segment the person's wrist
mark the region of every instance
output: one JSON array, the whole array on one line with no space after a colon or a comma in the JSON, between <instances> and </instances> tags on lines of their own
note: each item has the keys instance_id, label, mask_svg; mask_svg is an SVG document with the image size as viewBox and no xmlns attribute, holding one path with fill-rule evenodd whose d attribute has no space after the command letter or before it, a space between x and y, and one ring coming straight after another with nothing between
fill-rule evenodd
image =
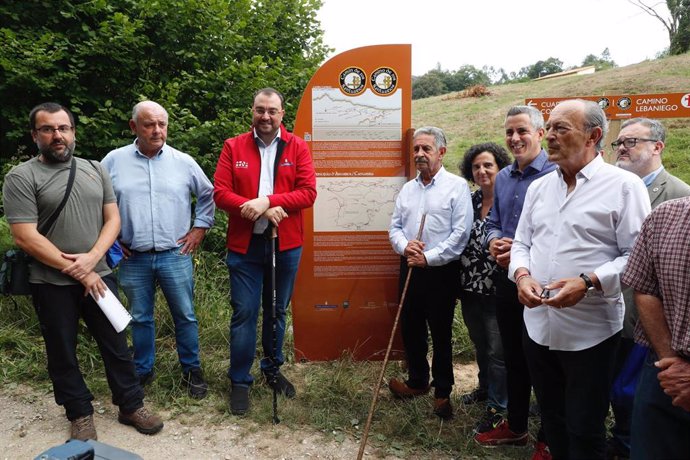
<instances>
[{"instance_id":1,"label":"person's wrist","mask_svg":"<svg viewBox=\"0 0 690 460\"><path fill-rule=\"evenodd\" d=\"M524 272L522 273L516 277L515 282L517 287L519 285L520 281L526 278L531 278L531 276L529 272Z\"/></svg>"}]
</instances>

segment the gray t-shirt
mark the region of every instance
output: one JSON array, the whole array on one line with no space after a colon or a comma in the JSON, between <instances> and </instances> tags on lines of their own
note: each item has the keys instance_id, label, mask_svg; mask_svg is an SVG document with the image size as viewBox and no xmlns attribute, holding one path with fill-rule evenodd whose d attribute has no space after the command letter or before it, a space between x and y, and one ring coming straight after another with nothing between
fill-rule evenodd
<instances>
[{"instance_id":1,"label":"gray t-shirt","mask_svg":"<svg viewBox=\"0 0 690 460\"><path fill-rule=\"evenodd\" d=\"M103 226L103 205L116 201L109 176L97 162L90 163L85 159L73 158L77 165L74 183L69 198L51 229L47 229L46 238L64 253L84 253L89 251L97 240ZM42 163L36 157L13 168L6 176L3 188L5 214L9 223L37 223L38 228L48 220L63 199L66 189L71 163ZM72 277L63 274L58 270L35 260L31 264L30 282L61 285L78 284ZM103 257L94 270L101 276L111 273Z\"/></svg>"}]
</instances>

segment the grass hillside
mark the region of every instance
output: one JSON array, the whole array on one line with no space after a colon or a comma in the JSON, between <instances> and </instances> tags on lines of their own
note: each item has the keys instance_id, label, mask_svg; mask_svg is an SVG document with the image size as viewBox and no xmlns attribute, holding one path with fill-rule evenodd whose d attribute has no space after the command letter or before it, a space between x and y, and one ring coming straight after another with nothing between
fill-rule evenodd
<instances>
[{"instance_id":1,"label":"grass hillside","mask_svg":"<svg viewBox=\"0 0 690 460\"><path fill-rule=\"evenodd\" d=\"M491 95L479 98L456 99L451 94L413 101L413 126L435 125L443 128L448 137L449 149L444 161L446 168L456 173L458 163L467 148L476 143L492 141L504 146L503 125L506 111L513 105L524 104L525 98L564 97L631 94L690 92L690 52L682 55L601 71L591 75L575 76L490 87ZM660 119L667 129L667 140L663 160L665 166L673 174L690 183L690 162L686 161L690 150L690 118Z\"/></svg>"}]
</instances>

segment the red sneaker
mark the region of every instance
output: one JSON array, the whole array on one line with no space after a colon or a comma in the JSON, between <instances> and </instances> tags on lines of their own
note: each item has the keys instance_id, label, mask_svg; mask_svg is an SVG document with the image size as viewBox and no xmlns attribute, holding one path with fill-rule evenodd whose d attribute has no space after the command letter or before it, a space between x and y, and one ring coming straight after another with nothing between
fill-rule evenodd
<instances>
[{"instance_id":1,"label":"red sneaker","mask_svg":"<svg viewBox=\"0 0 690 460\"><path fill-rule=\"evenodd\" d=\"M511 432L507 421L505 419L493 429L483 433L479 433L474 436L475 441L480 445L490 447L490 446L507 445L523 446L527 444L529 436L528 432L518 433Z\"/></svg>"},{"instance_id":2,"label":"red sneaker","mask_svg":"<svg viewBox=\"0 0 690 460\"><path fill-rule=\"evenodd\" d=\"M535 450L532 457L532 460L552 460L552 456L550 452L546 443L539 441L535 443Z\"/></svg>"}]
</instances>

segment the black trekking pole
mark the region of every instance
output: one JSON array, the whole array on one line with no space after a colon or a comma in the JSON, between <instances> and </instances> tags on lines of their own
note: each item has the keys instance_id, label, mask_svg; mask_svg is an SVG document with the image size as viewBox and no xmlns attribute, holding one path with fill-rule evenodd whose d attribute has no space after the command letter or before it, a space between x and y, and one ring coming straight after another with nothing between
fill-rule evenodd
<instances>
[{"instance_id":1,"label":"black trekking pole","mask_svg":"<svg viewBox=\"0 0 690 460\"><path fill-rule=\"evenodd\" d=\"M275 243L277 236L277 230L274 225L269 224L268 234L270 241L271 269L272 313L272 351L271 362L276 367L277 345L277 300L276 277L276 250ZM277 386L278 372L271 373L272 382L270 382L273 389L273 424L281 423L278 417L277 392Z\"/></svg>"}]
</instances>

